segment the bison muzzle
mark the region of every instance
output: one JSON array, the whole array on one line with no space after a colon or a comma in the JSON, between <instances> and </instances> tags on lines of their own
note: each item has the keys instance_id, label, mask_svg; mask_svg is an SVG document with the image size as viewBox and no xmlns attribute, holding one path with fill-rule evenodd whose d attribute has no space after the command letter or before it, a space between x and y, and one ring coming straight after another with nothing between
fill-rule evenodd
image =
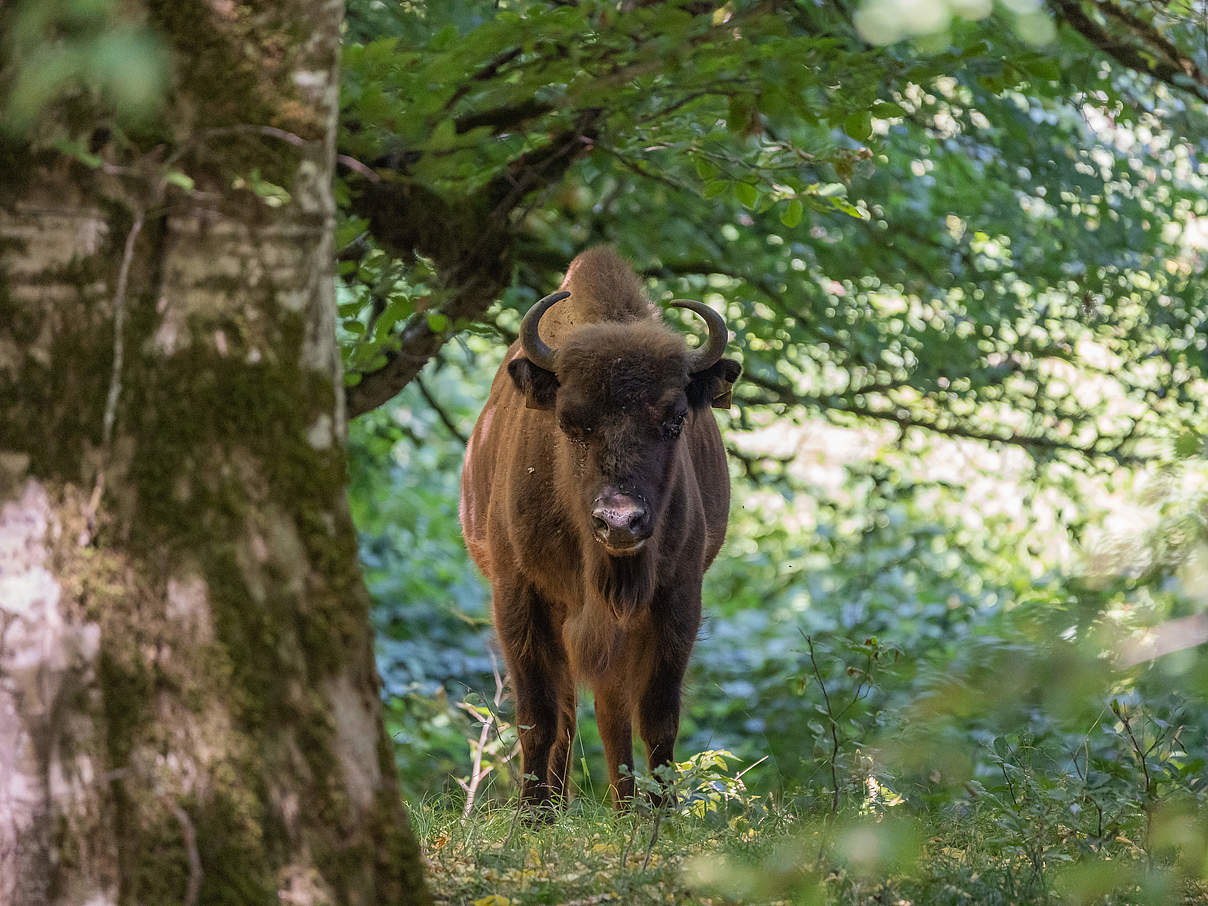
<instances>
[{"instance_id":1,"label":"bison muzzle","mask_svg":"<svg viewBox=\"0 0 1208 906\"><path fill-rule=\"evenodd\" d=\"M573 261L560 290L532 306L496 377L467 447L459 512L469 552L491 583L495 624L515 691L524 773L522 799L534 807L564 798L580 683L592 687L614 797L619 804L633 795L632 728L635 716L651 769L674 762L684 672L700 626L702 577L723 544L731 492L724 448L710 407L727 408L739 365L723 356L728 335L722 317L699 301L675 300L704 319L708 338L694 350L662 321L629 266L610 248L589 249Z\"/></svg>"}]
</instances>

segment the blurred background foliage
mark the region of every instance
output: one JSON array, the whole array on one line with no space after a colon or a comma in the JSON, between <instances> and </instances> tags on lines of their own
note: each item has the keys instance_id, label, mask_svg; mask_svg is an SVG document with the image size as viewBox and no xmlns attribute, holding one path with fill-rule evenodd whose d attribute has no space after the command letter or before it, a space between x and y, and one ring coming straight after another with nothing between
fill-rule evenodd
<instances>
[{"instance_id":1,"label":"blurred background foliage","mask_svg":"<svg viewBox=\"0 0 1208 906\"><path fill-rule=\"evenodd\" d=\"M126 127L136 126L154 115L163 101L170 63L163 44L130 5L107 0L17 0L0 7L0 138L34 137L46 140L61 139L68 134L86 134L98 126L98 119L111 118Z\"/></svg>"},{"instance_id":2,"label":"blurred background foliage","mask_svg":"<svg viewBox=\"0 0 1208 906\"><path fill-rule=\"evenodd\" d=\"M726 550L706 579L706 622L692 668L681 752L728 750L745 766L767 757L742 782L763 797L759 821L792 814L832 843L828 896L863 902L878 886L924 902L1161 902L1203 894L1208 661L1192 644L1205 625L1203 448L1208 205L1201 7L935 3L352 3L347 24L343 150L374 168L374 184L352 171L342 186L341 327L355 413L357 384L383 380L411 355L431 362L394 400L352 421L353 500L378 619L381 668L404 782L422 800L468 779L477 723L457 702L489 700L493 689L488 595L464 553L455 512L463 443L524 308L557 285L566 263L586 245L609 241L636 263L656 299L695 295L724 311L745 370L724 425L736 493ZM783 874L784 851L760 846L698 867L698 879L735 898L813 900L819 876L801 870L800 841ZM500 256L504 275L487 300L465 278L477 244ZM583 795L601 796L599 742L585 720L578 744ZM503 747L482 803L511 794ZM1188 64L1170 79L1146 41ZM439 243L416 224L427 216L442 221ZM1103 858L1126 867L1103 875Z\"/></svg>"}]
</instances>

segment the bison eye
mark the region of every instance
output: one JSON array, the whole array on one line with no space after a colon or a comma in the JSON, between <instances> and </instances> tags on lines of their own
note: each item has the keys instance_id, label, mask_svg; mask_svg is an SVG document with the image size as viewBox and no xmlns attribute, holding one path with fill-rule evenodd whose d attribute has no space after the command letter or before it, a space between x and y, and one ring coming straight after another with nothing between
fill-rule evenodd
<instances>
[{"instance_id":1,"label":"bison eye","mask_svg":"<svg viewBox=\"0 0 1208 906\"><path fill-rule=\"evenodd\" d=\"M663 433L666 438L677 438L682 432L684 421L684 414L680 413L663 423Z\"/></svg>"}]
</instances>

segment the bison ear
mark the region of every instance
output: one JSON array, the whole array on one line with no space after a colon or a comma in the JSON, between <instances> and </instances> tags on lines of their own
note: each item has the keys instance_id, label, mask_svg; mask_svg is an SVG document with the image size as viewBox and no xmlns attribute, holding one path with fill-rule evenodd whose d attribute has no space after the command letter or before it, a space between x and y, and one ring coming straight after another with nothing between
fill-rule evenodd
<instances>
[{"instance_id":1,"label":"bison ear","mask_svg":"<svg viewBox=\"0 0 1208 906\"><path fill-rule=\"evenodd\" d=\"M734 359L722 358L710 368L692 375L686 391L689 403L692 407L703 407L707 405L720 409L729 409L731 405L732 388L741 372L741 366Z\"/></svg>"},{"instance_id":2,"label":"bison ear","mask_svg":"<svg viewBox=\"0 0 1208 906\"><path fill-rule=\"evenodd\" d=\"M556 395L559 384L555 374L537 366L525 357L518 357L508 363L508 372L518 390L524 394L527 409L550 410L554 408Z\"/></svg>"}]
</instances>

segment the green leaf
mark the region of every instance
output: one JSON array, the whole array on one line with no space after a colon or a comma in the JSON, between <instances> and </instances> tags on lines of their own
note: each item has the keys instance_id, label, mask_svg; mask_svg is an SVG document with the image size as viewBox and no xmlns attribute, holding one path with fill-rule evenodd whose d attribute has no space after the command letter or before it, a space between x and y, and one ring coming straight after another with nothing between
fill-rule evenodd
<instances>
[{"instance_id":1,"label":"green leaf","mask_svg":"<svg viewBox=\"0 0 1208 906\"><path fill-rule=\"evenodd\" d=\"M852 138L863 143L872 135L871 115L868 110L852 112L844 119L843 126L844 131Z\"/></svg>"},{"instance_id":2,"label":"green leaf","mask_svg":"<svg viewBox=\"0 0 1208 906\"><path fill-rule=\"evenodd\" d=\"M456 143L456 135L455 124L452 118L445 118L438 123L430 138L425 144L429 147L439 149L449 148Z\"/></svg>"},{"instance_id":3,"label":"green leaf","mask_svg":"<svg viewBox=\"0 0 1208 906\"><path fill-rule=\"evenodd\" d=\"M64 139L55 143L55 149L83 163L90 168L95 169L100 167L104 161L99 156L88 151L82 141Z\"/></svg>"},{"instance_id":4,"label":"green leaf","mask_svg":"<svg viewBox=\"0 0 1208 906\"><path fill-rule=\"evenodd\" d=\"M430 329L435 333L441 333L448 327L449 321L447 316L439 312L432 312L427 314L427 322Z\"/></svg>"},{"instance_id":5,"label":"green leaf","mask_svg":"<svg viewBox=\"0 0 1208 906\"><path fill-rule=\"evenodd\" d=\"M1047 82L1060 80L1062 72L1060 60L1048 55L1036 55L1034 56L1012 60L1011 62L1030 77L1037 80Z\"/></svg>"},{"instance_id":6,"label":"green leaf","mask_svg":"<svg viewBox=\"0 0 1208 906\"><path fill-rule=\"evenodd\" d=\"M780 215L781 224L791 229L797 227L803 219L804 207L800 200L795 198L788 201Z\"/></svg>"},{"instance_id":7,"label":"green leaf","mask_svg":"<svg viewBox=\"0 0 1208 906\"><path fill-rule=\"evenodd\" d=\"M754 208L758 199L758 189L753 183L735 183L734 190L735 197L748 208Z\"/></svg>"},{"instance_id":8,"label":"green leaf","mask_svg":"<svg viewBox=\"0 0 1208 906\"><path fill-rule=\"evenodd\" d=\"M194 180L185 173L178 171L170 171L165 177L165 182L178 187L188 193L192 192L195 186Z\"/></svg>"},{"instance_id":9,"label":"green leaf","mask_svg":"<svg viewBox=\"0 0 1208 906\"><path fill-rule=\"evenodd\" d=\"M851 217L863 220L867 215L844 198L830 198L830 203L833 208Z\"/></svg>"},{"instance_id":10,"label":"green leaf","mask_svg":"<svg viewBox=\"0 0 1208 906\"><path fill-rule=\"evenodd\" d=\"M428 49L434 51L442 51L448 49L458 39L458 30L455 25L449 24L444 27L433 36L429 43Z\"/></svg>"}]
</instances>

